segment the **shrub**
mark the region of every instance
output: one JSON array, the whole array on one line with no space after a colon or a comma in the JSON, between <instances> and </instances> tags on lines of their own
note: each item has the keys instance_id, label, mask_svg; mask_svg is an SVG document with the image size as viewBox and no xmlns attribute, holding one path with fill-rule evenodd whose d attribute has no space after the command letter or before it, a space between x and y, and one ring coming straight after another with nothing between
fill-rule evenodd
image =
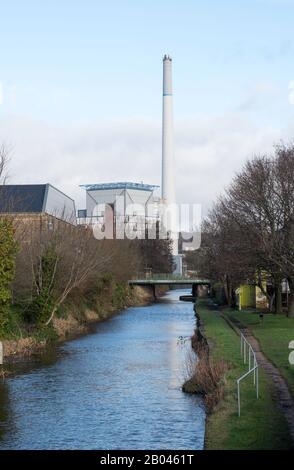
<instances>
[{"instance_id":1,"label":"shrub","mask_svg":"<svg viewBox=\"0 0 294 470\"><path fill-rule=\"evenodd\" d=\"M9 307L11 302L11 292L10 285L14 278L15 270L15 260L17 252L17 244L14 238L14 234L13 221L6 217L0 217L0 331L3 331L8 320L7 316Z\"/></svg>"},{"instance_id":2,"label":"shrub","mask_svg":"<svg viewBox=\"0 0 294 470\"><path fill-rule=\"evenodd\" d=\"M188 378L183 386L183 392L199 394L203 396L207 412L210 413L217 404L223 397L224 390L223 385L223 378L225 373L229 368L227 363L223 360L215 361L209 358L208 348L204 344L198 343L197 350L197 357L195 354L187 357L186 367Z\"/></svg>"},{"instance_id":3,"label":"shrub","mask_svg":"<svg viewBox=\"0 0 294 470\"><path fill-rule=\"evenodd\" d=\"M112 303L113 307L118 309L124 306L127 297L128 291L128 289L127 285L119 282L118 282L114 284L112 295Z\"/></svg>"},{"instance_id":4,"label":"shrub","mask_svg":"<svg viewBox=\"0 0 294 470\"><path fill-rule=\"evenodd\" d=\"M55 285L55 274L57 258L54 248L48 246L41 258L39 265L34 268L38 270L37 276L35 276L36 282L35 290L33 294L32 300L25 311L24 315L26 321L36 324L44 324L48 319L54 307L54 298L53 293Z\"/></svg>"}]
</instances>

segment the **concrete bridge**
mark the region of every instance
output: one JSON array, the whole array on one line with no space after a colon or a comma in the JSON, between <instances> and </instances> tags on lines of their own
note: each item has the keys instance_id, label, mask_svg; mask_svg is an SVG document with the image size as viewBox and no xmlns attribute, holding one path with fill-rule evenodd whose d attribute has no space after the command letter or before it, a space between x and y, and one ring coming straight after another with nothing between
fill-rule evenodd
<instances>
[{"instance_id":1,"label":"concrete bridge","mask_svg":"<svg viewBox=\"0 0 294 470\"><path fill-rule=\"evenodd\" d=\"M156 297L156 286L160 286L162 285L167 286L186 287L191 286L191 293L193 297L197 297L198 287L201 286L205 286L209 288L211 284L209 280L192 278L183 277L174 275L167 274L163 275L148 277L140 277L128 281L129 285L146 286L150 286L153 291L154 297Z\"/></svg>"}]
</instances>

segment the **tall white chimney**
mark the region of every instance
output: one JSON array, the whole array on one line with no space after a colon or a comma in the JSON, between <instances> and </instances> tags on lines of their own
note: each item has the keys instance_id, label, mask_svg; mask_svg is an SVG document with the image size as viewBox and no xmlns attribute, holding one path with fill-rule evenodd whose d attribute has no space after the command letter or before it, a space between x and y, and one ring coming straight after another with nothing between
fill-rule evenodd
<instances>
[{"instance_id":1,"label":"tall white chimney","mask_svg":"<svg viewBox=\"0 0 294 470\"><path fill-rule=\"evenodd\" d=\"M162 202L167 205L176 203L175 185L174 162L174 136L173 127L172 78L172 60L169 55L165 55L163 59L163 110L162 133ZM172 250L174 255L178 255L178 240L174 240Z\"/></svg>"},{"instance_id":2,"label":"tall white chimney","mask_svg":"<svg viewBox=\"0 0 294 470\"><path fill-rule=\"evenodd\" d=\"M162 196L163 202L167 204L174 203L176 199L175 196L175 187L174 164L174 147L173 124L173 114L172 91L172 58L166 54L163 59L163 111L162 134Z\"/></svg>"}]
</instances>

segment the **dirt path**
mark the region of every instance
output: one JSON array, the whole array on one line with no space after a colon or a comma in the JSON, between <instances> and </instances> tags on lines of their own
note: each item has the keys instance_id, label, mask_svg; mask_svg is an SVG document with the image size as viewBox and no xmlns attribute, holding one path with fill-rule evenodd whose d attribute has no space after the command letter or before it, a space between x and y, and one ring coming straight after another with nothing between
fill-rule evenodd
<instances>
[{"instance_id":1,"label":"dirt path","mask_svg":"<svg viewBox=\"0 0 294 470\"><path fill-rule=\"evenodd\" d=\"M221 315L228 324L232 327L234 327L241 331L251 345L256 355L257 362L261 366L272 382L274 386L274 392L275 398L280 408L284 414L287 420L291 437L294 445L294 400L288 389L288 385L278 369L271 363L261 350L258 340L254 336L251 331L238 320L233 318L228 319L225 315Z\"/></svg>"}]
</instances>

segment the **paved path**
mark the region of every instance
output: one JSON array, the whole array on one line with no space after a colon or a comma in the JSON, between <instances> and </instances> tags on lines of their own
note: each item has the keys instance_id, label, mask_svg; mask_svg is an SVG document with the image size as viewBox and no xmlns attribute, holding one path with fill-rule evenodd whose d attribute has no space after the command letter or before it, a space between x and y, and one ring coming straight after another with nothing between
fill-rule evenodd
<instances>
[{"instance_id":1,"label":"paved path","mask_svg":"<svg viewBox=\"0 0 294 470\"><path fill-rule=\"evenodd\" d=\"M264 370L274 385L274 395L277 402L287 420L291 437L294 445L294 400L289 390L287 383L279 371L262 352L258 341L249 329L241 323L238 319L232 318L228 319L228 317L222 314L221 315L230 326L241 331L251 345L256 355L257 362Z\"/></svg>"}]
</instances>

